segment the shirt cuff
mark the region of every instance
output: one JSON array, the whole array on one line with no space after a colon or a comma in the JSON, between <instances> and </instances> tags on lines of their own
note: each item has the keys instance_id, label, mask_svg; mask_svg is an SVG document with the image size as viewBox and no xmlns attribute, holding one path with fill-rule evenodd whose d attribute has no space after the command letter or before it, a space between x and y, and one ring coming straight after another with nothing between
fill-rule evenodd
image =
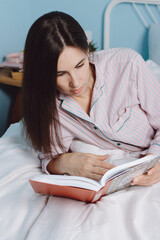
<instances>
[{"instance_id":1,"label":"shirt cuff","mask_svg":"<svg viewBox=\"0 0 160 240\"><path fill-rule=\"evenodd\" d=\"M151 153L155 155L160 155L160 145L158 144L152 144L148 150L147 149L147 153Z\"/></svg>"},{"instance_id":2,"label":"shirt cuff","mask_svg":"<svg viewBox=\"0 0 160 240\"><path fill-rule=\"evenodd\" d=\"M41 163L42 171L47 174L50 175L50 174L47 169L47 166L51 160L52 159L40 159Z\"/></svg>"}]
</instances>

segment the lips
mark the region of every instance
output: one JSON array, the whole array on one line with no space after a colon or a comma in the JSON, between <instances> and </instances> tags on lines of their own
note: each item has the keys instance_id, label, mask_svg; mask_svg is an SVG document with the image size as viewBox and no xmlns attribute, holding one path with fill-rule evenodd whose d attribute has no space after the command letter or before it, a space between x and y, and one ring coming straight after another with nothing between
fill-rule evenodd
<instances>
[{"instance_id":1,"label":"lips","mask_svg":"<svg viewBox=\"0 0 160 240\"><path fill-rule=\"evenodd\" d=\"M84 87L80 87L80 88L73 90L71 90L72 93L77 94L81 92L83 88Z\"/></svg>"}]
</instances>

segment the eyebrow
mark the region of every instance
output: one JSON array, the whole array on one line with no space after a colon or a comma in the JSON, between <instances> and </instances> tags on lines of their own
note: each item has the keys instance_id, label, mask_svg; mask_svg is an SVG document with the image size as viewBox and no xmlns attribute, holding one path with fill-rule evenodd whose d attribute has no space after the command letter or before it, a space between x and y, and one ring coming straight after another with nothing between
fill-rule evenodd
<instances>
[{"instance_id":1,"label":"eyebrow","mask_svg":"<svg viewBox=\"0 0 160 240\"><path fill-rule=\"evenodd\" d=\"M83 60L79 60L81 61L77 63L75 67L76 67L82 63L86 58L81 59ZM57 74L64 73L67 71L57 71Z\"/></svg>"}]
</instances>

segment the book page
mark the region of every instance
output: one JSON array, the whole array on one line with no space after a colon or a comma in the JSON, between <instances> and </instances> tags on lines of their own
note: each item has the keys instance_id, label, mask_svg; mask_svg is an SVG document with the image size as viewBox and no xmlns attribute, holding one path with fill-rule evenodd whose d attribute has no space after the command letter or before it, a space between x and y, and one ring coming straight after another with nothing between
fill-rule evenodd
<instances>
[{"instance_id":1,"label":"book page","mask_svg":"<svg viewBox=\"0 0 160 240\"><path fill-rule=\"evenodd\" d=\"M143 162L135 166L133 166L129 168L124 172L118 176L114 177L107 192L107 194L109 194L119 190L121 190L130 186L131 181L136 177L144 173L145 173L151 168L159 161L159 157L156 157L156 158L149 160L151 161Z\"/></svg>"},{"instance_id":2,"label":"book page","mask_svg":"<svg viewBox=\"0 0 160 240\"><path fill-rule=\"evenodd\" d=\"M52 175L42 174L38 176L37 176L32 179L33 181L42 182L50 184L65 186L77 187L91 190L98 191L101 187L101 185L96 181L92 179L84 177L77 176L61 175Z\"/></svg>"},{"instance_id":3,"label":"book page","mask_svg":"<svg viewBox=\"0 0 160 240\"><path fill-rule=\"evenodd\" d=\"M124 171L125 173L127 169L131 167L133 167L137 165L147 163L148 166L149 162L154 160L153 164L156 160L157 163L160 158L159 156L151 155L147 155L149 156L146 156L137 160L135 160L131 162L124 164L118 166L113 168L104 174L105 175L101 178L100 183L103 186L110 180L114 178L119 175L121 175Z\"/></svg>"}]
</instances>

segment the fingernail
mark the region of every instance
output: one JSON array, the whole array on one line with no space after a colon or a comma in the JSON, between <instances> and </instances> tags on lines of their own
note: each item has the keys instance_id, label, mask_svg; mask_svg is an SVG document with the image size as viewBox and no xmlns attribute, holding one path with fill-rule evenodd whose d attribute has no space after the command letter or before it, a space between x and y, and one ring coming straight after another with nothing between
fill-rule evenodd
<instances>
[{"instance_id":1,"label":"fingernail","mask_svg":"<svg viewBox=\"0 0 160 240\"><path fill-rule=\"evenodd\" d=\"M147 173L149 176L152 175L152 171L148 171L148 173Z\"/></svg>"},{"instance_id":2,"label":"fingernail","mask_svg":"<svg viewBox=\"0 0 160 240\"><path fill-rule=\"evenodd\" d=\"M134 179L131 184L132 185L134 185L138 183L138 180L136 179Z\"/></svg>"}]
</instances>

